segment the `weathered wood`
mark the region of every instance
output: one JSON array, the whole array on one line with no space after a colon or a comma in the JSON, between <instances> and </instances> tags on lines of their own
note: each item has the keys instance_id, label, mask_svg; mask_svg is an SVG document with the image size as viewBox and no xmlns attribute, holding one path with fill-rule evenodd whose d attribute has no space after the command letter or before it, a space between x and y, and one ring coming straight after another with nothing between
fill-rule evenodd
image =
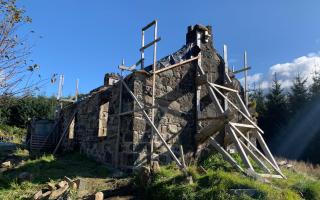
<instances>
[{"instance_id":1,"label":"weathered wood","mask_svg":"<svg viewBox=\"0 0 320 200\"><path fill-rule=\"evenodd\" d=\"M234 143L236 146L244 164L246 167L252 170L254 170L241 144L233 129L229 126L226 127L228 131L230 134L230 135L233 139Z\"/></svg>"},{"instance_id":2,"label":"weathered wood","mask_svg":"<svg viewBox=\"0 0 320 200\"><path fill-rule=\"evenodd\" d=\"M122 112L122 101L123 85L123 81L122 74L121 73L120 78L119 85L120 83L119 97L119 101L118 114L119 112L118 119L117 136L116 141L115 158L114 163L116 167L118 166L119 158L119 146L120 138L121 122L121 117L120 113Z\"/></svg>"},{"instance_id":3,"label":"weathered wood","mask_svg":"<svg viewBox=\"0 0 320 200\"><path fill-rule=\"evenodd\" d=\"M224 112L224 111L215 93L211 87L209 83L210 82L207 82L206 87L210 96L210 97L214 104L217 109L218 114L223 114ZM205 75L205 71L203 69L199 64L198 67L198 71L200 75ZM201 57L199 57L199 61L201 62Z\"/></svg>"},{"instance_id":4,"label":"weathered wood","mask_svg":"<svg viewBox=\"0 0 320 200\"><path fill-rule=\"evenodd\" d=\"M155 20L151 22L144 27L143 26L142 31L144 31L148 29L152 26L156 24L157 21Z\"/></svg>"},{"instance_id":5,"label":"weathered wood","mask_svg":"<svg viewBox=\"0 0 320 200\"><path fill-rule=\"evenodd\" d=\"M198 146L204 142L211 136L222 130L229 121L229 119L227 118L224 118L220 119L212 120L212 122L208 125L201 129L201 131L194 136L195 140L195 142L197 145Z\"/></svg>"},{"instance_id":6,"label":"weathered wood","mask_svg":"<svg viewBox=\"0 0 320 200\"><path fill-rule=\"evenodd\" d=\"M57 151L60 146L62 141L66 134L69 129L69 127L73 120L77 112L76 110L72 115L70 120L64 130L59 140L59 141L56 146L53 152L53 155L55 155Z\"/></svg>"},{"instance_id":7,"label":"weathered wood","mask_svg":"<svg viewBox=\"0 0 320 200\"><path fill-rule=\"evenodd\" d=\"M262 133L264 133L249 117L244 113L231 101L223 94L214 86L211 87L224 98L228 101L228 103L234 107L234 109L235 109L240 113L258 130Z\"/></svg>"},{"instance_id":8,"label":"weathered wood","mask_svg":"<svg viewBox=\"0 0 320 200\"><path fill-rule=\"evenodd\" d=\"M233 92L238 93L238 90L237 90L227 87L222 86L214 83L210 83L210 85L223 89L229 91Z\"/></svg>"},{"instance_id":9,"label":"weathered wood","mask_svg":"<svg viewBox=\"0 0 320 200\"><path fill-rule=\"evenodd\" d=\"M271 172L267 166L257 157L255 153L250 150L244 143L242 140L239 140L246 153L262 168L266 171L266 172L271 173Z\"/></svg>"},{"instance_id":10,"label":"weathered wood","mask_svg":"<svg viewBox=\"0 0 320 200\"><path fill-rule=\"evenodd\" d=\"M255 135L264 153L270 160L279 171L280 169L277 163L269 149L267 145L262 137L259 132L256 132L256 135Z\"/></svg>"},{"instance_id":11,"label":"weathered wood","mask_svg":"<svg viewBox=\"0 0 320 200\"><path fill-rule=\"evenodd\" d=\"M178 146L180 147L180 154L182 162L183 167L186 168L186 165L184 155L183 146L182 145Z\"/></svg>"},{"instance_id":12,"label":"weathered wood","mask_svg":"<svg viewBox=\"0 0 320 200\"><path fill-rule=\"evenodd\" d=\"M236 93L235 96L237 101L240 105L240 107L243 113L248 117L250 117L250 114L247 108L242 100L242 99L239 94L240 93ZM232 81L228 74L225 74L227 83L228 84L232 85Z\"/></svg>"},{"instance_id":13,"label":"weathered wood","mask_svg":"<svg viewBox=\"0 0 320 200\"><path fill-rule=\"evenodd\" d=\"M155 44L161 40L161 37L159 37L157 38L144 46L140 48L140 51L143 51L149 47Z\"/></svg>"},{"instance_id":14,"label":"weathered wood","mask_svg":"<svg viewBox=\"0 0 320 200\"><path fill-rule=\"evenodd\" d=\"M216 120L220 120L227 119L229 115L224 114L219 116L213 117L208 116L210 117L206 117L198 118L199 121L205 121Z\"/></svg>"},{"instance_id":15,"label":"weathered wood","mask_svg":"<svg viewBox=\"0 0 320 200\"><path fill-rule=\"evenodd\" d=\"M284 178L280 175L272 174L262 174L258 173L259 176L266 178L276 178L281 179Z\"/></svg>"},{"instance_id":16,"label":"weathered wood","mask_svg":"<svg viewBox=\"0 0 320 200\"><path fill-rule=\"evenodd\" d=\"M141 70L145 69L144 68L144 61L145 57L144 59L145 55L144 57L144 51L140 51L141 53ZM145 33L142 29L142 34L141 47L145 46L144 45L145 37Z\"/></svg>"},{"instance_id":17,"label":"weathered wood","mask_svg":"<svg viewBox=\"0 0 320 200\"><path fill-rule=\"evenodd\" d=\"M244 136L240 130L236 127L232 125L231 125L232 127L236 132L237 133L250 145L251 145L252 148L267 162L268 162L269 166L270 164L274 170L280 175L284 178L286 178L282 173L278 167L275 167L278 165L275 165L262 153L258 149L253 143L252 145L252 142Z\"/></svg>"},{"instance_id":18,"label":"weathered wood","mask_svg":"<svg viewBox=\"0 0 320 200\"><path fill-rule=\"evenodd\" d=\"M231 124L238 127L243 127L247 128L256 129L256 127L252 125L248 124L244 124L240 123L230 122L230 124Z\"/></svg>"},{"instance_id":19,"label":"weathered wood","mask_svg":"<svg viewBox=\"0 0 320 200\"><path fill-rule=\"evenodd\" d=\"M172 157L176 162L179 167L182 168L183 168L182 164L172 151L165 140L164 139L158 130L155 126L153 122L151 120L147 113L143 110L142 112L145 118L150 125L157 134L166 148L169 152ZM141 109L143 108L139 101L132 92L129 88L124 81L122 81L124 86L129 93L137 103L138 105Z\"/></svg>"},{"instance_id":20,"label":"weathered wood","mask_svg":"<svg viewBox=\"0 0 320 200\"><path fill-rule=\"evenodd\" d=\"M154 45L153 63L152 70L153 73L152 78L152 107L153 107L151 111L151 120L153 124L154 122L155 114L155 110L154 108L155 104L156 86L156 75L155 73L157 69L156 70L157 59L156 61L157 49L157 43L155 42ZM151 131L150 144L150 164L152 164L154 147L154 130ZM154 42L155 40L156 41L157 35L157 21L155 20L154 26L155 24L154 31Z\"/></svg>"},{"instance_id":21,"label":"weathered wood","mask_svg":"<svg viewBox=\"0 0 320 200\"><path fill-rule=\"evenodd\" d=\"M149 110L153 108L158 108L158 106L153 106L153 107L151 106L149 107L145 107L142 109L137 109L123 112L115 114L109 115L109 117L111 117L118 116L118 115L122 116L130 114L137 112L141 112L143 110Z\"/></svg>"},{"instance_id":22,"label":"weathered wood","mask_svg":"<svg viewBox=\"0 0 320 200\"><path fill-rule=\"evenodd\" d=\"M244 67L244 68L237 70L233 71L233 74L235 74L243 72L251 69L251 67Z\"/></svg>"},{"instance_id":23,"label":"weathered wood","mask_svg":"<svg viewBox=\"0 0 320 200\"><path fill-rule=\"evenodd\" d=\"M168 70L170 70L174 68L182 65L193 61L198 59L200 57L196 56L198 57L191 58L187 60L183 61L180 62L166 67L158 70L153 73L157 74Z\"/></svg>"},{"instance_id":24,"label":"weathered wood","mask_svg":"<svg viewBox=\"0 0 320 200\"><path fill-rule=\"evenodd\" d=\"M234 159L218 142L212 137L210 137L210 142L218 152L222 154L222 155L227 161L241 172L245 172L244 171L242 168Z\"/></svg>"}]
</instances>

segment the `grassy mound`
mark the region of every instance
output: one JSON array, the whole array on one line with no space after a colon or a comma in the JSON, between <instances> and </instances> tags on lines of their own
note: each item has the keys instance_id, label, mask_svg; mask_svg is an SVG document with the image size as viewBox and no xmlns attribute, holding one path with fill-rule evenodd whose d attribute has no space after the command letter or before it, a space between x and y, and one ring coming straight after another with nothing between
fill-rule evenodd
<instances>
[{"instance_id":1,"label":"grassy mound","mask_svg":"<svg viewBox=\"0 0 320 200\"><path fill-rule=\"evenodd\" d=\"M229 163L228 163L218 154L214 154L208 158L202 163L207 170L207 173L202 173L195 167L189 167L188 170L192 176L194 181L192 184L186 183L184 176L175 165L166 166L161 168L160 172L156 173L150 184L144 191L148 199L186 199L190 200L229 199L260 199L273 200L320 199L320 182L318 178L309 176L296 172L291 171L284 169L283 170L288 179L269 179L270 183L263 183L260 181L245 176L233 170ZM253 194L239 193L234 192L235 189L248 189L253 192Z\"/></svg>"}]
</instances>

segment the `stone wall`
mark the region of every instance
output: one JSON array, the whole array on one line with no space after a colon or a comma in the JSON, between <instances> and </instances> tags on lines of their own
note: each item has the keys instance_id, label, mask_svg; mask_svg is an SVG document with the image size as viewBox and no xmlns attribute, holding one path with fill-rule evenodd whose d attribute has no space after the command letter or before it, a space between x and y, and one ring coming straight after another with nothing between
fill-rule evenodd
<instances>
[{"instance_id":1,"label":"stone wall","mask_svg":"<svg viewBox=\"0 0 320 200\"><path fill-rule=\"evenodd\" d=\"M61 134L66 128L74 112L76 113L72 124L64 138L61 150L66 151L78 151L98 161L130 171L148 162L150 158L150 138L152 130L140 111L118 117L120 93L120 83L115 81L110 86L110 81L105 77L105 85L92 91L87 98L65 107L61 112L59 128ZM179 144L183 146L187 162L193 161L195 154L205 147L195 146L194 136L202 127L207 126L205 122L198 122L197 105L197 98L201 98L200 111L201 117L212 117L217 116L216 108L212 102L205 87L201 86L201 92L197 93L196 77L197 73L197 60L157 74L155 87L156 95L155 101L158 106L155 110L155 125L158 129L175 154L179 156ZM212 34L211 27L196 26L188 28L185 49L191 47L190 54L185 54L184 60L189 59L201 51L202 55L201 65L208 75L209 80L219 84L223 83L224 63L222 59L216 52L213 46L211 37L208 42L202 36L200 50L197 44L196 32ZM137 71L124 78L125 82L144 107L150 107L152 103L152 77L149 66L146 70ZM167 164L173 160L159 138L155 135L154 142L154 159L159 160L161 164ZM140 108L127 91L123 87L122 98L122 112L139 109ZM151 109L146 109L147 114L151 117ZM114 73L112 78L116 79ZM118 136L118 127L120 131Z\"/></svg>"}]
</instances>

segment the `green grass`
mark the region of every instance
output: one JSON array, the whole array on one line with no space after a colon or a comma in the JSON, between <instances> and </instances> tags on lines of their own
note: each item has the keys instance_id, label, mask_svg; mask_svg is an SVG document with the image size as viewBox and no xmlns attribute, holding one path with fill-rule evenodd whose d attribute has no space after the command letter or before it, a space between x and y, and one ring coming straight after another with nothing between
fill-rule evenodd
<instances>
[{"instance_id":1,"label":"green grass","mask_svg":"<svg viewBox=\"0 0 320 200\"><path fill-rule=\"evenodd\" d=\"M56 182L66 176L70 178L80 177L97 178L102 178L107 177L108 173L107 168L102 165L97 163L82 156L78 154L71 154L56 158L52 155L45 155L35 158L26 160L24 165L16 169L13 169L4 173L2 177L0 177L0 199L4 199L8 200L12 199L27 199L40 189L44 187L48 182ZM30 181L19 182L17 178L21 172L28 172L32 174L34 178ZM23 156L27 156L24 150L17 150L15 154Z\"/></svg>"},{"instance_id":2,"label":"green grass","mask_svg":"<svg viewBox=\"0 0 320 200\"><path fill-rule=\"evenodd\" d=\"M18 144L22 144L22 143L26 136L27 130L23 128L19 128L14 126L10 126L1 124L0 127L0 136L9 137L13 137L13 141L11 142Z\"/></svg>"},{"instance_id":3,"label":"green grass","mask_svg":"<svg viewBox=\"0 0 320 200\"><path fill-rule=\"evenodd\" d=\"M209 157L201 163L207 170L206 174L201 174L195 166L189 167L188 170L189 174L193 177L194 182L191 184L186 183L184 176L174 165L165 166L155 175L150 184L144 191L148 199L167 199L204 200L215 199L219 200L228 199L241 199L239 200L252 199L279 200L296 200L300 199L315 200L320 199L320 184L319 179L312 177L306 176L302 174L287 170L283 170L288 179L270 179L270 183L262 183L262 182L246 176L237 172L218 154ZM258 192L252 197L244 194L239 196L235 195L230 192L230 189L254 189Z\"/></svg>"}]
</instances>

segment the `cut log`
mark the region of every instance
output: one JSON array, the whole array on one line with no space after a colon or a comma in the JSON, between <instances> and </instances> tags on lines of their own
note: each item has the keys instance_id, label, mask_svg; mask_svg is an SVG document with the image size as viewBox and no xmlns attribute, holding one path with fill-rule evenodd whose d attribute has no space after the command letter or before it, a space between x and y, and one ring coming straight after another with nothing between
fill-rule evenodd
<instances>
[{"instance_id":1,"label":"cut log","mask_svg":"<svg viewBox=\"0 0 320 200\"><path fill-rule=\"evenodd\" d=\"M49 197L49 200L53 200L56 199L62 195L67 191L68 187L68 185L65 185L64 187L57 189L59 190L52 191L52 192Z\"/></svg>"}]
</instances>

